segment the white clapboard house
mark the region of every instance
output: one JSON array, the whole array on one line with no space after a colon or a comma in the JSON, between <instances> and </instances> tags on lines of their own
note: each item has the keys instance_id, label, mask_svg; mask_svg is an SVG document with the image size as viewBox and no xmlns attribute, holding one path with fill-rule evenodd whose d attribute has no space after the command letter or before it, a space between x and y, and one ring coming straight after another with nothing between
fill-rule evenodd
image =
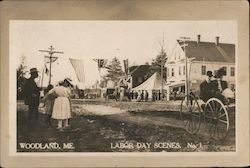
<instances>
[{"instance_id":1,"label":"white clapboard house","mask_svg":"<svg viewBox=\"0 0 250 168\"><path fill-rule=\"evenodd\" d=\"M224 78L228 83L230 87L235 88L235 44L221 43L219 41L219 37L216 37L214 42L209 42L201 41L201 37L199 34L196 41L186 40L185 45L186 55L188 59L188 69L189 77L190 89L197 94L199 94L199 86L202 81L206 79L206 72L210 70L215 74L219 68L224 67L226 71L226 75ZM169 57L166 64L167 70L167 86L169 93L173 93L175 91L180 94L185 93L185 81L186 77L185 72L185 55L183 41L177 39L175 47L172 53Z\"/></svg>"}]
</instances>

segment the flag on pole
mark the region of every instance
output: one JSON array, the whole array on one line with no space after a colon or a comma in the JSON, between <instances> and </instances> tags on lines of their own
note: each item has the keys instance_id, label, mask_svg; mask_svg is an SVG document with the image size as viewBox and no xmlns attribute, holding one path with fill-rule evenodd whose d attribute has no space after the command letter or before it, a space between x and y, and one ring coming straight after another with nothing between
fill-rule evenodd
<instances>
[{"instance_id":1,"label":"flag on pole","mask_svg":"<svg viewBox=\"0 0 250 168\"><path fill-rule=\"evenodd\" d=\"M128 59L124 60L123 59L124 65L125 74L128 75L129 74L129 70Z\"/></svg>"},{"instance_id":2,"label":"flag on pole","mask_svg":"<svg viewBox=\"0 0 250 168\"><path fill-rule=\"evenodd\" d=\"M50 63L50 57L49 56L45 56L44 59L45 64L46 63ZM51 57L51 63L55 62L58 58L59 57Z\"/></svg>"},{"instance_id":3,"label":"flag on pole","mask_svg":"<svg viewBox=\"0 0 250 168\"><path fill-rule=\"evenodd\" d=\"M98 64L98 70L100 70L100 68L106 68L107 62L109 60L105 59L94 59L94 62L95 60Z\"/></svg>"},{"instance_id":4,"label":"flag on pole","mask_svg":"<svg viewBox=\"0 0 250 168\"><path fill-rule=\"evenodd\" d=\"M45 71L46 75L49 75L49 70L46 65L45 63Z\"/></svg>"},{"instance_id":5,"label":"flag on pole","mask_svg":"<svg viewBox=\"0 0 250 168\"><path fill-rule=\"evenodd\" d=\"M81 59L75 59L69 58L70 61L75 71L77 77L79 81L80 82L84 82L85 77L84 74L84 69L83 60Z\"/></svg>"}]
</instances>

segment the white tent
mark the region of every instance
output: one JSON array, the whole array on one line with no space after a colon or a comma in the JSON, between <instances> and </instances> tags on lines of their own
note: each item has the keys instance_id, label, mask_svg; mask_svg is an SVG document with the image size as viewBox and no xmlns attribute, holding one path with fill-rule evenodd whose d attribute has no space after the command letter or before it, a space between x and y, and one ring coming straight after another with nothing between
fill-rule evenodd
<instances>
[{"instance_id":1,"label":"white tent","mask_svg":"<svg viewBox=\"0 0 250 168\"><path fill-rule=\"evenodd\" d=\"M149 98L152 98L152 90L161 90L161 78L159 74L158 73L154 73L153 75L144 82L138 86L134 88L131 89L135 91L147 90L149 94Z\"/></svg>"}]
</instances>

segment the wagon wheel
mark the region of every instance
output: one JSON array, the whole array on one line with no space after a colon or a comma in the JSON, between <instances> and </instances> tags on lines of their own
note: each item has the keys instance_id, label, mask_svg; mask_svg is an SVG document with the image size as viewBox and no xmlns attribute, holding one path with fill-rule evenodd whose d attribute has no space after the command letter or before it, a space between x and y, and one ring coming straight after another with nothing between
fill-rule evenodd
<instances>
[{"instance_id":1,"label":"wagon wheel","mask_svg":"<svg viewBox=\"0 0 250 168\"><path fill-rule=\"evenodd\" d=\"M199 130L201 123L201 112L200 107L198 103L196 98L192 95L186 95L181 102L181 107L180 112L181 120L183 121L185 129L191 134L196 134Z\"/></svg>"},{"instance_id":2,"label":"wagon wheel","mask_svg":"<svg viewBox=\"0 0 250 168\"><path fill-rule=\"evenodd\" d=\"M215 98L211 98L206 102L204 110L204 114L206 125L207 126L210 137L211 137L216 140L223 140L227 135L229 128L229 118L227 109L225 106L219 99Z\"/></svg>"}]
</instances>

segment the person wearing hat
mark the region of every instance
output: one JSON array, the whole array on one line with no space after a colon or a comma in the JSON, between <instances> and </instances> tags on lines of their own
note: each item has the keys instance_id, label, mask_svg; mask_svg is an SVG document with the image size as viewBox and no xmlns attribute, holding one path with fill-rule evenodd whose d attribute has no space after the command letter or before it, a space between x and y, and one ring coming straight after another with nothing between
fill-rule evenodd
<instances>
[{"instance_id":1,"label":"person wearing hat","mask_svg":"<svg viewBox=\"0 0 250 168\"><path fill-rule=\"evenodd\" d=\"M222 93L224 89L225 90L227 87L228 89L228 85L227 82L223 80L223 76L225 75L225 70L224 68L220 68L217 72L216 77L215 75L216 80L217 92L218 92Z\"/></svg>"},{"instance_id":2,"label":"person wearing hat","mask_svg":"<svg viewBox=\"0 0 250 168\"><path fill-rule=\"evenodd\" d=\"M200 85L200 98L205 102L212 97L213 97L215 92L216 88L212 79L213 79L213 75L212 71L207 71L207 75L206 80L203 81Z\"/></svg>"},{"instance_id":3,"label":"person wearing hat","mask_svg":"<svg viewBox=\"0 0 250 168\"><path fill-rule=\"evenodd\" d=\"M30 71L30 75L31 75L29 79L28 78L24 87L25 104L29 106L28 123L28 133L30 133L36 129L36 125L38 118L38 110L39 102L40 90L37 85L34 79L38 77L38 72L37 68L31 68Z\"/></svg>"},{"instance_id":4,"label":"person wearing hat","mask_svg":"<svg viewBox=\"0 0 250 168\"><path fill-rule=\"evenodd\" d=\"M59 86L57 86L50 90L48 94L53 95L56 97L54 101L53 109L51 118L58 120L58 125L57 129L59 129L59 131L63 131L63 129L69 127L69 118L71 118L71 113L70 96L70 90L68 89L69 85L69 81L68 80L64 80L59 82Z\"/></svg>"},{"instance_id":5,"label":"person wearing hat","mask_svg":"<svg viewBox=\"0 0 250 168\"><path fill-rule=\"evenodd\" d=\"M214 82L216 90L215 94L214 98L215 97L222 101L223 104L226 104L227 102L227 101L226 97L222 94L224 90L228 88L228 86L227 82L223 80L223 77L225 74L226 73L224 68L221 68L217 71Z\"/></svg>"}]
</instances>

